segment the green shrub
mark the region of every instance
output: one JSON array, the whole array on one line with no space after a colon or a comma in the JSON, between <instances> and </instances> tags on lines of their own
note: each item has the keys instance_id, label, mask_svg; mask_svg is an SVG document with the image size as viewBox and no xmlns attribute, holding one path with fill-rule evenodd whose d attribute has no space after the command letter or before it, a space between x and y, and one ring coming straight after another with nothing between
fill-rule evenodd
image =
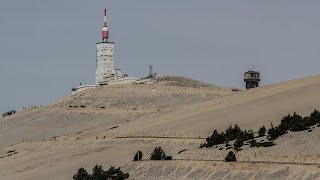
<instances>
[{"instance_id":1,"label":"green shrub","mask_svg":"<svg viewBox=\"0 0 320 180\"><path fill-rule=\"evenodd\" d=\"M254 139L254 135L253 130L249 129L247 133L245 129L244 134L245 136L244 141L247 141L251 139Z\"/></svg>"},{"instance_id":2,"label":"green shrub","mask_svg":"<svg viewBox=\"0 0 320 180\"><path fill-rule=\"evenodd\" d=\"M153 160L163 160L166 156L165 152L160 148L162 147L156 147L152 153L150 159Z\"/></svg>"},{"instance_id":3,"label":"green shrub","mask_svg":"<svg viewBox=\"0 0 320 180\"><path fill-rule=\"evenodd\" d=\"M235 125L233 128L231 124L225 131L225 138L230 141L232 141L236 139L242 131L240 127L239 128L238 124L235 124Z\"/></svg>"},{"instance_id":4,"label":"green shrub","mask_svg":"<svg viewBox=\"0 0 320 180\"><path fill-rule=\"evenodd\" d=\"M230 151L226 157L225 160L227 162L236 162L236 156L233 151Z\"/></svg>"},{"instance_id":5,"label":"green shrub","mask_svg":"<svg viewBox=\"0 0 320 180\"><path fill-rule=\"evenodd\" d=\"M244 145L244 141L241 139L236 139L236 141L234 143L234 148L237 149L238 149Z\"/></svg>"},{"instance_id":6,"label":"green shrub","mask_svg":"<svg viewBox=\"0 0 320 180\"><path fill-rule=\"evenodd\" d=\"M255 147L256 143L256 140L252 139L250 142L250 147Z\"/></svg>"},{"instance_id":7,"label":"green shrub","mask_svg":"<svg viewBox=\"0 0 320 180\"><path fill-rule=\"evenodd\" d=\"M172 156L166 156L165 152L160 148L162 147L156 147L152 153L150 159L151 160L172 160Z\"/></svg>"},{"instance_id":8,"label":"green shrub","mask_svg":"<svg viewBox=\"0 0 320 180\"><path fill-rule=\"evenodd\" d=\"M320 123L320 112L318 110L314 110L310 115L306 121L305 123L307 127L309 127L317 124Z\"/></svg>"},{"instance_id":9,"label":"green shrub","mask_svg":"<svg viewBox=\"0 0 320 180\"><path fill-rule=\"evenodd\" d=\"M300 121L302 122L298 122L294 124L293 124L290 130L294 132L301 131L303 131L307 129L307 128L304 123L305 122Z\"/></svg>"},{"instance_id":10,"label":"green shrub","mask_svg":"<svg viewBox=\"0 0 320 180\"><path fill-rule=\"evenodd\" d=\"M258 132L259 136L260 137L264 136L266 134L266 130L265 126L264 126L260 128Z\"/></svg>"},{"instance_id":11,"label":"green shrub","mask_svg":"<svg viewBox=\"0 0 320 180\"><path fill-rule=\"evenodd\" d=\"M287 133L287 129L286 131L284 127L283 129L283 126L274 127L272 123L271 126L271 127L268 131L268 135L270 140L271 139L273 140L281 136L282 135L286 134Z\"/></svg>"},{"instance_id":12,"label":"green shrub","mask_svg":"<svg viewBox=\"0 0 320 180\"><path fill-rule=\"evenodd\" d=\"M103 180L107 178L106 173L101 165L96 165L92 170L91 180Z\"/></svg>"},{"instance_id":13,"label":"green shrub","mask_svg":"<svg viewBox=\"0 0 320 180\"><path fill-rule=\"evenodd\" d=\"M225 142L225 138L223 133L219 134L217 130L214 130L214 131L211 137L209 137L205 140L207 140L206 147L211 147L215 145L221 144Z\"/></svg>"},{"instance_id":14,"label":"green shrub","mask_svg":"<svg viewBox=\"0 0 320 180\"><path fill-rule=\"evenodd\" d=\"M142 159L143 155L144 154L140 151L138 151L135 155L134 157L134 161L140 161Z\"/></svg>"},{"instance_id":15,"label":"green shrub","mask_svg":"<svg viewBox=\"0 0 320 180\"><path fill-rule=\"evenodd\" d=\"M295 113L291 116L290 114L284 117L281 121L280 125L278 126L280 129L280 131L289 131L287 130L296 131L302 131L307 129L307 124L312 124L312 123L309 117L302 118L301 116Z\"/></svg>"}]
</instances>

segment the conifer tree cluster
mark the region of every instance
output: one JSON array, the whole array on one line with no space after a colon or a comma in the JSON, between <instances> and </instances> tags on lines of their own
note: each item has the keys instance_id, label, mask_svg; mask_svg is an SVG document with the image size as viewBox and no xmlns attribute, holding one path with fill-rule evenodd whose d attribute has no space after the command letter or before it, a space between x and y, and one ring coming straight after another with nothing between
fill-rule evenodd
<instances>
[{"instance_id":1,"label":"conifer tree cluster","mask_svg":"<svg viewBox=\"0 0 320 180\"><path fill-rule=\"evenodd\" d=\"M277 126L271 125L270 129L267 130L263 125L258 132L258 137L263 137L267 134L269 140L274 140L282 135L286 134L289 131L295 132L310 129L310 127L318 124L318 127L320 127L320 113L318 110L314 110L309 116L303 117L295 113L292 115L288 114L282 118L280 124ZM272 141L269 142L257 143L255 139L254 134L252 130L246 130L242 131L240 127L237 124L233 127L230 125L225 131L220 133L215 129L213 133L210 137L206 138L206 143L201 143L200 148L206 147L210 147L221 144L230 142L235 140L234 145L234 149L238 150L243 146L245 141L249 141L250 147L267 147L275 145Z\"/></svg>"},{"instance_id":2,"label":"conifer tree cluster","mask_svg":"<svg viewBox=\"0 0 320 180\"><path fill-rule=\"evenodd\" d=\"M268 131L268 137L271 139L275 139L285 134L289 131L297 132L298 131L303 131L308 129L312 126L316 125L320 123L320 113L318 110L314 110L310 115L311 116L302 117L296 113L295 113L292 115L289 114L281 119L281 123L277 126L275 126L272 124L271 123L271 127Z\"/></svg>"},{"instance_id":3,"label":"conifer tree cluster","mask_svg":"<svg viewBox=\"0 0 320 180\"><path fill-rule=\"evenodd\" d=\"M164 149L163 151L161 147L156 147L152 153L150 159L151 160L172 160L172 156L168 156L166 155Z\"/></svg>"},{"instance_id":4,"label":"conifer tree cluster","mask_svg":"<svg viewBox=\"0 0 320 180\"><path fill-rule=\"evenodd\" d=\"M75 175L74 173L73 180L123 180L129 178L129 174L121 171L120 168L111 167L109 170L105 171L101 165L96 165L92 170L92 174L90 174L83 168L78 169L78 170Z\"/></svg>"},{"instance_id":5,"label":"conifer tree cluster","mask_svg":"<svg viewBox=\"0 0 320 180\"><path fill-rule=\"evenodd\" d=\"M236 124L233 128L231 125L225 130L225 132L218 133L217 129L216 131L215 129L212 135L205 140L207 141L206 143L201 145L203 147L211 147L215 145L226 143L227 143L230 141L236 140L235 143L235 147L239 148L244 145L244 141L247 141L254 138L254 135L252 130L246 130L242 131L240 127Z\"/></svg>"}]
</instances>

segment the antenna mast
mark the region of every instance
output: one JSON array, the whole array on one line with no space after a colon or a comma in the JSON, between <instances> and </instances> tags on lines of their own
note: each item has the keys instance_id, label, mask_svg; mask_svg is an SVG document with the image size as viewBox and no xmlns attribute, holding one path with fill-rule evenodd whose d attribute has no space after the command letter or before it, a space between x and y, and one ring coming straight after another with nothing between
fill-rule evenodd
<instances>
[{"instance_id":1,"label":"antenna mast","mask_svg":"<svg viewBox=\"0 0 320 180\"><path fill-rule=\"evenodd\" d=\"M149 72L149 77L152 77L152 72L153 68L151 64L149 66L150 71Z\"/></svg>"},{"instance_id":2,"label":"antenna mast","mask_svg":"<svg viewBox=\"0 0 320 180\"><path fill-rule=\"evenodd\" d=\"M104 9L104 25L102 29L102 36L103 42L107 42L108 41L109 31L108 33L107 20L107 11L108 10Z\"/></svg>"}]
</instances>

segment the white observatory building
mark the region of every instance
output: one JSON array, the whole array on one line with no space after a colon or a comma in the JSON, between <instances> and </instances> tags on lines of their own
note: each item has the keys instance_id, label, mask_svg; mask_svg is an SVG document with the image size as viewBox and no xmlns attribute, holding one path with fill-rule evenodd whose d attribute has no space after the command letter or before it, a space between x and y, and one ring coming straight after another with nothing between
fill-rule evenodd
<instances>
[{"instance_id":1,"label":"white observatory building","mask_svg":"<svg viewBox=\"0 0 320 180\"><path fill-rule=\"evenodd\" d=\"M114 43L109 41L109 32L107 24L107 12L105 8L104 13L104 25L102 29L102 41L96 44L96 76L95 81L96 81L95 85L81 85L80 83L80 87L72 88L72 95L73 95L90 88L94 88L105 85L126 84L130 83L134 83L139 79L131 77L130 76L129 78L127 74L122 74L122 71L119 69L115 69L115 58Z\"/></svg>"},{"instance_id":2,"label":"white observatory building","mask_svg":"<svg viewBox=\"0 0 320 180\"><path fill-rule=\"evenodd\" d=\"M114 58L115 53L114 50L114 43L108 41L109 33L107 25L107 13L105 8L104 15L104 25L102 29L102 42L97 43L96 58L96 85L102 85L107 84L108 81L111 81L116 79L115 67Z\"/></svg>"},{"instance_id":3,"label":"white observatory building","mask_svg":"<svg viewBox=\"0 0 320 180\"><path fill-rule=\"evenodd\" d=\"M133 83L137 80L136 78L128 77L127 74L122 74L121 70L116 70L115 67L115 58L114 43L108 40L109 36L109 30L107 24L107 12L105 8L104 13L104 25L102 29L102 42L97 43L96 56L96 86L119 84Z\"/></svg>"}]
</instances>

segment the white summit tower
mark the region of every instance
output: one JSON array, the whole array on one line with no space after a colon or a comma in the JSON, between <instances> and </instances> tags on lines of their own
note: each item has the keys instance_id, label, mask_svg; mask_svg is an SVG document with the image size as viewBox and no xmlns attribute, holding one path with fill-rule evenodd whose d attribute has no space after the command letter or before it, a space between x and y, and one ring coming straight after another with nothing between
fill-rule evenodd
<instances>
[{"instance_id":1,"label":"white summit tower","mask_svg":"<svg viewBox=\"0 0 320 180\"><path fill-rule=\"evenodd\" d=\"M104 13L104 25L102 29L102 42L97 43L96 58L96 85L104 85L109 83L107 82L117 79L115 70L114 59L115 52L114 51L114 43L108 41L109 33L107 25L107 13L105 8Z\"/></svg>"},{"instance_id":2,"label":"white summit tower","mask_svg":"<svg viewBox=\"0 0 320 180\"><path fill-rule=\"evenodd\" d=\"M104 25L102 29L102 42L97 43L96 56L96 81L95 85L81 85L81 82L79 87L72 88L72 95L74 95L88 89L99 87L105 85L127 84L131 83L135 83L138 79L136 78L130 77L126 74L122 74L122 71L119 69L115 69L115 64L114 59L115 55L114 48L114 43L108 41L109 33L107 25L107 12L105 8L104 13Z\"/></svg>"}]
</instances>

